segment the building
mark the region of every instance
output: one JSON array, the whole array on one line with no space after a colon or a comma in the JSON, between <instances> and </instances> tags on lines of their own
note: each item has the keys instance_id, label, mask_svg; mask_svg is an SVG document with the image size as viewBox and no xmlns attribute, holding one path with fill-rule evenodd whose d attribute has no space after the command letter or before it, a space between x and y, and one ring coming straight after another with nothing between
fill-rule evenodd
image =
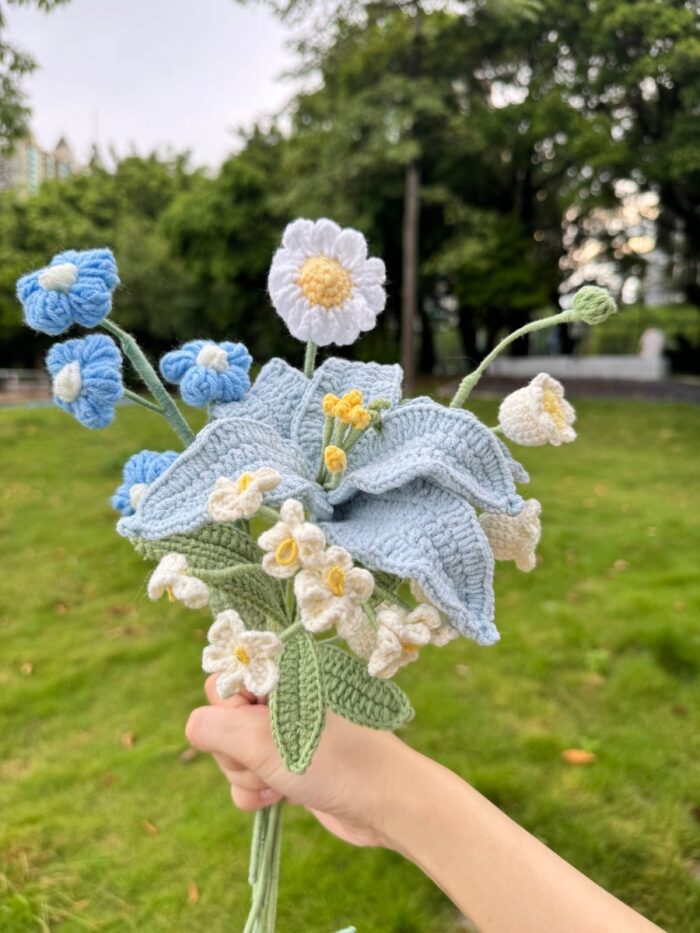
<instances>
[{"instance_id":1,"label":"building","mask_svg":"<svg viewBox=\"0 0 700 933\"><path fill-rule=\"evenodd\" d=\"M12 152L0 155L0 190L13 189L26 192L34 192L44 180L65 178L80 171L81 167L75 158L65 137L61 137L53 151L42 150L31 136L15 142Z\"/></svg>"}]
</instances>

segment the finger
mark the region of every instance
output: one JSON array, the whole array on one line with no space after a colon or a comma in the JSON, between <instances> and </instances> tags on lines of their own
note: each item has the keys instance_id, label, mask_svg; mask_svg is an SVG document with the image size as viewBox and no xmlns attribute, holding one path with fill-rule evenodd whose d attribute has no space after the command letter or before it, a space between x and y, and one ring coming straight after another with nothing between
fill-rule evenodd
<instances>
[{"instance_id":1,"label":"finger","mask_svg":"<svg viewBox=\"0 0 700 933\"><path fill-rule=\"evenodd\" d=\"M231 785L241 789L259 792L267 788L267 785L259 776L248 770L231 772L227 775Z\"/></svg>"},{"instance_id":2,"label":"finger","mask_svg":"<svg viewBox=\"0 0 700 933\"><path fill-rule=\"evenodd\" d=\"M261 705L232 708L217 706L199 707L190 714L186 728L186 734L189 741L202 751L226 755L253 771L259 771L263 765L275 757L274 745L272 739L268 710Z\"/></svg>"},{"instance_id":3,"label":"finger","mask_svg":"<svg viewBox=\"0 0 700 933\"><path fill-rule=\"evenodd\" d=\"M243 764L231 756L220 753L214 753L213 757L220 769L227 778L232 774L247 770Z\"/></svg>"},{"instance_id":4,"label":"finger","mask_svg":"<svg viewBox=\"0 0 700 933\"><path fill-rule=\"evenodd\" d=\"M268 789L261 791L257 791L244 789L231 785L231 796L234 803L240 810L247 811L254 811L262 809L271 805L282 799L282 795Z\"/></svg>"},{"instance_id":5,"label":"finger","mask_svg":"<svg viewBox=\"0 0 700 933\"><path fill-rule=\"evenodd\" d=\"M226 699L222 699L218 694L216 690L216 681L218 675L213 674L205 681L205 693L210 704L230 708L234 708L245 705L255 701L255 697L247 691L243 690Z\"/></svg>"}]
</instances>

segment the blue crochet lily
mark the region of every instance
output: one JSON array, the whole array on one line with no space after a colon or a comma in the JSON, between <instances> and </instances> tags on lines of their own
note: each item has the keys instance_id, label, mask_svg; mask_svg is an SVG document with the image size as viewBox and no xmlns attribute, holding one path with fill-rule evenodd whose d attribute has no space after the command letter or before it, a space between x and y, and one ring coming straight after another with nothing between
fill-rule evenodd
<instances>
[{"instance_id":1,"label":"blue crochet lily","mask_svg":"<svg viewBox=\"0 0 700 933\"><path fill-rule=\"evenodd\" d=\"M82 251L70 250L57 254L46 268L24 275L17 283L17 295L22 305L26 323L33 329L51 335L59 335L75 323L88 327L96 327L109 313L112 306L112 292L119 282L116 264L111 250L105 248Z\"/></svg>"},{"instance_id":2,"label":"blue crochet lily","mask_svg":"<svg viewBox=\"0 0 700 933\"><path fill-rule=\"evenodd\" d=\"M280 486L265 498L272 505L291 497L301 500L331 542L342 546L367 567L415 580L453 626L481 644L492 644L499 636L493 622L493 556L475 509L517 515L524 504L514 485L528 477L497 438L468 411L446 408L426 398L400 403L401 368L330 359L318 369L311 380L279 359L265 365L251 391L242 400L214 407L214 421L201 431L194 443L146 491L135 514L119 521L118 529L123 536L156 539L192 531L210 521L206 502L218 477L236 478L243 472L271 466L283 476ZM324 418L321 401L328 392L339 396L358 388L366 399L383 398L392 403L378 431L370 430L348 454L348 469L336 489L327 490L317 482Z\"/></svg>"},{"instance_id":3,"label":"blue crochet lily","mask_svg":"<svg viewBox=\"0 0 700 933\"><path fill-rule=\"evenodd\" d=\"M169 381L179 385L181 395L185 402L195 407L202 407L214 403L230 402L242 399L250 387L249 370L253 360L246 347L240 343L194 340L184 344L180 349L165 354L160 361L161 374Z\"/></svg>"},{"instance_id":4,"label":"blue crochet lily","mask_svg":"<svg viewBox=\"0 0 700 933\"><path fill-rule=\"evenodd\" d=\"M46 364L51 377L54 401L62 409L74 415L79 422L90 428L105 428L113 421L115 403L124 395L121 371L122 356L114 341L106 335L96 334L80 339L74 339L52 346L47 355Z\"/></svg>"},{"instance_id":5,"label":"blue crochet lily","mask_svg":"<svg viewBox=\"0 0 700 933\"><path fill-rule=\"evenodd\" d=\"M133 515L146 490L177 458L178 454L174 451L170 450L162 452L143 450L129 458L123 467L123 481L117 489L111 500L112 507L125 516Z\"/></svg>"}]
</instances>

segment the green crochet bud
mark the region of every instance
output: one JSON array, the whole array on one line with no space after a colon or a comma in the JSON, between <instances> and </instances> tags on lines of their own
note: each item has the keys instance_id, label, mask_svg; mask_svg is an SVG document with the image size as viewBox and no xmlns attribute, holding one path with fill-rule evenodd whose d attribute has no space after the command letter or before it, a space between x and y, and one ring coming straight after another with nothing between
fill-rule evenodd
<instances>
[{"instance_id":1,"label":"green crochet bud","mask_svg":"<svg viewBox=\"0 0 700 933\"><path fill-rule=\"evenodd\" d=\"M379 397L375 399L368 404L367 407L370 411L378 411L387 409L391 408L391 403L388 399Z\"/></svg>"},{"instance_id":2,"label":"green crochet bud","mask_svg":"<svg viewBox=\"0 0 700 933\"><path fill-rule=\"evenodd\" d=\"M595 286L585 286L576 293L571 308L574 318L582 321L591 326L602 323L619 311L615 301L605 289Z\"/></svg>"}]
</instances>

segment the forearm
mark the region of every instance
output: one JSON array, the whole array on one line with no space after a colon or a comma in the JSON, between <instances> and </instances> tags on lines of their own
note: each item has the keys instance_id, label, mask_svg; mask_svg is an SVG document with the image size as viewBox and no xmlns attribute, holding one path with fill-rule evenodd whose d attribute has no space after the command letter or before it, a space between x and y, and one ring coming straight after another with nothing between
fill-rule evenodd
<instances>
[{"instance_id":1,"label":"forearm","mask_svg":"<svg viewBox=\"0 0 700 933\"><path fill-rule=\"evenodd\" d=\"M529 834L453 773L430 760L407 749L410 757L397 772L395 787L387 806L384 833L386 843L406 856L431 877L483 933L562 933L640 933L659 929L599 887Z\"/></svg>"}]
</instances>

